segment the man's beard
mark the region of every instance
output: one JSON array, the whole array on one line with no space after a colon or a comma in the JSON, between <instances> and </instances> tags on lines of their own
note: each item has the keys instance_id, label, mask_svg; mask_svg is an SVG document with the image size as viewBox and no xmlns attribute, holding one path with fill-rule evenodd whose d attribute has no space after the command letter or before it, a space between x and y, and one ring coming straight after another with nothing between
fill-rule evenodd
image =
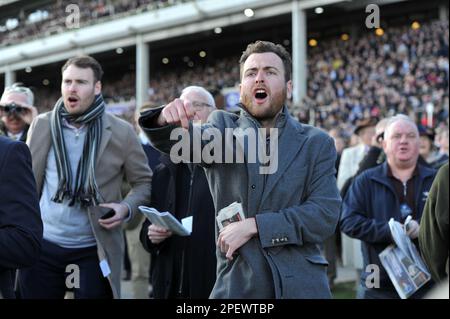
<instances>
[{"instance_id":1,"label":"man's beard","mask_svg":"<svg viewBox=\"0 0 450 319\"><path fill-rule=\"evenodd\" d=\"M253 95L249 95L245 94L241 97L241 103L244 109L249 113L256 119L259 121L266 121L271 120L276 117L284 105L287 98L287 89L283 88L281 92L274 95L270 97L269 102L270 107L264 113L260 114L256 114L251 110L257 110L262 106L255 105L251 108L247 107L252 104Z\"/></svg>"}]
</instances>

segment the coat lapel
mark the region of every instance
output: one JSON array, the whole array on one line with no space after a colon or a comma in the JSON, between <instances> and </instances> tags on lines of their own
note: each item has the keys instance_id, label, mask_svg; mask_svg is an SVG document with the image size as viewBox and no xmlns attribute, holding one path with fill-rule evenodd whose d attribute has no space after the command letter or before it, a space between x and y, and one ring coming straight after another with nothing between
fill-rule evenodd
<instances>
[{"instance_id":1,"label":"coat lapel","mask_svg":"<svg viewBox=\"0 0 450 319\"><path fill-rule=\"evenodd\" d=\"M243 207L245 214L247 218L254 216L257 209L257 205L260 201L262 195L262 191L256 190L256 187L261 187L263 184L263 178L265 177L259 174L259 166L257 155L256 158L256 162L249 161L248 147L254 147L254 145L250 145L247 138L247 146L244 150L244 160L246 166L248 174L247 207ZM245 130L249 128L257 130L258 126L253 120L246 116L241 116L236 123L238 128ZM238 140L236 130L233 133L235 141ZM240 146L244 147L243 145Z\"/></svg>"},{"instance_id":2,"label":"coat lapel","mask_svg":"<svg viewBox=\"0 0 450 319\"><path fill-rule=\"evenodd\" d=\"M30 141L28 141L28 145L32 154L32 159L33 169L35 176L38 193L40 198L42 191L44 177L47 164L47 158L50 151L51 146L50 117L50 112L44 117L41 123L38 122L35 129L30 137Z\"/></svg>"},{"instance_id":3,"label":"coat lapel","mask_svg":"<svg viewBox=\"0 0 450 319\"><path fill-rule=\"evenodd\" d=\"M267 181L258 210L261 206L262 208L265 201L268 197L279 180L284 174L294 160L298 159L297 155L302 148L307 139L302 133L303 129L300 125L292 123L294 120L289 116L286 124L281 135L278 139L278 168L275 173L267 175Z\"/></svg>"},{"instance_id":4,"label":"coat lapel","mask_svg":"<svg viewBox=\"0 0 450 319\"><path fill-rule=\"evenodd\" d=\"M96 165L99 165L99 162L102 155L111 138L112 133L111 128L111 124L108 117L108 113L107 115L106 111L102 117L103 124L102 133L102 138L99 151L97 157L96 161Z\"/></svg>"}]
</instances>

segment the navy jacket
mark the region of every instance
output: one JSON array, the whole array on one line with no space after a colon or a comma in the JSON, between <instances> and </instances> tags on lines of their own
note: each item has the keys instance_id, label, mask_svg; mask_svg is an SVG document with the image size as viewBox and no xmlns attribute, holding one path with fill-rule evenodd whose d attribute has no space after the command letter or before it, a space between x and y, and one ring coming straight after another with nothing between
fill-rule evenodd
<instances>
[{"instance_id":1,"label":"navy jacket","mask_svg":"<svg viewBox=\"0 0 450 319\"><path fill-rule=\"evenodd\" d=\"M400 211L400 203L393 186L387 175L387 162L368 170L356 177L344 199L341 220L341 230L350 237L356 238L362 240L362 251L364 263L364 267L361 277L361 282L364 283L367 275L372 274L364 271L369 264L375 264L379 266L380 270L380 288L390 288L394 289L387 274L384 269L378 256L388 245L393 243L390 233L388 222L392 217L397 221L403 223ZM414 186L415 192L415 211L417 215L415 219L420 221L426 199L436 173L435 170L418 164L419 175Z\"/></svg>"},{"instance_id":2,"label":"navy jacket","mask_svg":"<svg viewBox=\"0 0 450 319\"><path fill-rule=\"evenodd\" d=\"M31 156L28 147L23 142L15 142L8 138L0 136L0 297L7 298L14 298L13 283L14 269L30 266L37 261L40 251L43 230L35 181L31 166Z\"/></svg>"}]
</instances>

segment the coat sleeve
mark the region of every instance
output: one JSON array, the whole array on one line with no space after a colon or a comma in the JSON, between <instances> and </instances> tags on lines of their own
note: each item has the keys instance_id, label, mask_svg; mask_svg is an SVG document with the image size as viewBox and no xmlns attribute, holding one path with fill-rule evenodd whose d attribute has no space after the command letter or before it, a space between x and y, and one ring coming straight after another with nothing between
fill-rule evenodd
<instances>
[{"instance_id":1,"label":"coat sleeve","mask_svg":"<svg viewBox=\"0 0 450 319\"><path fill-rule=\"evenodd\" d=\"M369 215L369 213L372 209L369 205L369 198L371 189L369 179L367 174L363 174L356 177L343 201L342 212L340 223L341 230L350 237L359 239L365 242L372 243L392 243L392 240L388 223L379 221Z\"/></svg>"},{"instance_id":2,"label":"coat sleeve","mask_svg":"<svg viewBox=\"0 0 450 319\"><path fill-rule=\"evenodd\" d=\"M158 117L164 107L162 106L157 108L149 110L141 114L141 115L138 121L140 126L149 139L152 145L158 150L163 153L168 154L170 153L171 148L176 142L170 139L171 134L173 129L178 127L173 125L168 125L160 127L155 124Z\"/></svg>"},{"instance_id":3,"label":"coat sleeve","mask_svg":"<svg viewBox=\"0 0 450 319\"><path fill-rule=\"evenodd\" d=\"M3 165L0 161L0 268L8 268L12 269L30 266L37 261L40 251L43 231L43 227L41 219L36 185L31 167L31 156L28 147L23 143L14 143L5 151Z\"/></svg>"},{"instance_id":4,"label":"coat sleeve","mask_svg":"<svg viewBox=\"0 0 450 319\"><path fill-rule=\"evenodd\" d=\"M155 121L164 107L150 110L142 114L139 119L139 124L155 148L161 152L170 155L172 161L176 164L181 162L198 164L204 167L209 167L215 163L224 163L226 152L233 152L233 146L226 143L224 136L225 126L223 112L217 111L212 112L208 118L208 122L201 125L194 125L192 121L189 122L189 130L185 129L179 126L171 125L167 125L162 127L156 126ZM204 153L205 146L210 148L211 144L222 146L223 151L216 154L208 148ZM211 143L213 141L217 142Z\"/></svg>"},{"instance_id":5,"label":"coat sleeve","mask_svg":"<svg viewBox=\"0 0 450 319\"><path fill-rule=\"evenodd\" d=\"M164 168L160 163L155 169L152 181L152 188L151 201L149 206L154 208L160 211L165 211L166 206L164 202L165 195L168 191L166 187L168 184L168 180L169 176L163 172ZM152 254L163 248L166 244L172 238L168 238L159 244L153 244L148 237L148 228L151 224L150 220L146 218L141 228L140 235L140 241L146 251Z\"/></svg>"},{"instance_id":6,"label":"coat sleeve","mask_svg":"<svg viewBox=\"0 0 450 319\"><path fill-rule=\"evenodd\" d=\"M419 241L421 252L425 262L430 270L434 280L441 281L448 277L448 268L449 248L449 206L448 195L449 187L448 163L440 169L432 186L427 200L425 206L420 225Z\"/></svg>"},{"instance_id":7,"label":"coat sleeve","mask_svg":"<svg viewBox=\"0 0 450 319\"><path fill-rule=\"evenodd\" d=\"M150 253L152 252L150 248L151 243L147 235L148 231L148 227L150 226L150 222L147 218L142 225L140 232L140 241L146 251Z\"/></svg>"},{"instance_id":8,"label":"coat sleeve","mask_svg":"<svg viewBox=\"0 0 450 319\"><path fill-rule=\"evenodd\" d=\"M339 219L339 215L341 200L336 184L335 173L335 169L336 151L334 147L334 143L330 137L323 141L311 141L311 143L321 143L322 146L318 153L317 159L311 167L313 171L309 184L305 186L305 198L301 204L285 208L277 212L269 212L255 215L260 239L263 248L292 244L299 245L303 245L309 243L321 244L335 232L336 226ZM278 241L273 238L281 239Z\"/></svg>"}]
</instances>

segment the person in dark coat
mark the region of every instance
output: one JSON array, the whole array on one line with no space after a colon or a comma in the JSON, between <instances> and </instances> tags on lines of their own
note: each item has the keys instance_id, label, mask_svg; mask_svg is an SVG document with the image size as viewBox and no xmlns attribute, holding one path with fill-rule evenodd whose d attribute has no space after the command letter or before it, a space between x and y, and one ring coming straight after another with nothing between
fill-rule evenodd
<instances>
[{"instance_id":1,"label":"person in dark coat","mask_svg":"<svg viewBox=\"0 0 450 319\"><path fill-rule=\"evenodd\" d=\"M354 175L347 180L341 190L341 197L344 198L350 186L356 177L366 170L376 166L384 162L385 160L385 155L382 148L382 143L384 136L384 131L389 120L390 119L386 118L379 121L375 127L375 134L372 139L372 143L368 151L359 164L359 168L355 175Z\"/></svg>"},{"instance_id":2,"label":"person in dark coat","mask_svg":"<svg viewBox=\"0 0 450 319\"><path fill-rule=\"evenodd\" d=\"M376 134L373 139L372 144L367 153L361 161L358 170L355 175L348 179L345 183L341 190L341 197L345 198L346 193L356 177L365 171L369 169L384 163L386 159L386 155L383 150L382 144L384 137L384 131L389 120L389 118L385 118L378 122L375 129L376 130ZM429 167L428 163L419 154L418 163L420 164Z\"/></svg>"},{"instance_id":3,"label":"person in dark coat","mask_svg":"<svg viewBox=\"0 0 450 319\"><path fill-rule=\"evenodd\" d=\"M356 177L344 199L340 226L342 231L349 236L361 240L364 265L360 280L360 287L357 298L374 299L399 298L379 258L379 254L393 241L388 223L391 218L403 224L408 216L413 217L407 234L418 248L418 237L422 212L435 175L437 171L418 163L419 151L419 135L417 127L414 122L407 117L399 115L391 118L386 128L383 146L387 159L383 164L367 170L360 175ZM379 287L369 287L366 280L372 273L370 265L377 265L379 269ZM413 297L422 297L428 286L420 289Z\"/></svg>"},{"instance_id":4,"label":"person in dark coat","mask_svg":"<svg viewBox=\"0 0 450 319\"><path fill-rule=\"evenodd\" d=\"M14 279L15 269L30 266L37 262L40 252L43 230L35 181L31 166L31 154L25 143L12 141L8 138L0 136L0 298L15 298L14 287Z\"/></svg>"},{"instance_id":5,"label":"person in dark coat","mask_svg":"<svg viewBox=\"0 0 450 319\"><path fill-rule=\"evenodd\" d=\"M145 221L141 230L140 239L145 249L151 253L151 281L153 288L153 297L159 299L186 298L192 299L207 298L212 290L216 277L215 232L215 210L208 183L203 168L193 164L178 163L174 164L167 155L161 155L161 164L156 167L153 177L152 186L152 199L151 206L162 212L167 210L180 220L189 216L193 216L193 227L191 235L187 237L181 237L173 234L169 231L151 224L149 220ZM205 122L210 112L215 109L214 99L210 93L201 87L186 87L179 98L189 100L196 109L197 115L201 121Z\"/></svg>"}]
</instances>

